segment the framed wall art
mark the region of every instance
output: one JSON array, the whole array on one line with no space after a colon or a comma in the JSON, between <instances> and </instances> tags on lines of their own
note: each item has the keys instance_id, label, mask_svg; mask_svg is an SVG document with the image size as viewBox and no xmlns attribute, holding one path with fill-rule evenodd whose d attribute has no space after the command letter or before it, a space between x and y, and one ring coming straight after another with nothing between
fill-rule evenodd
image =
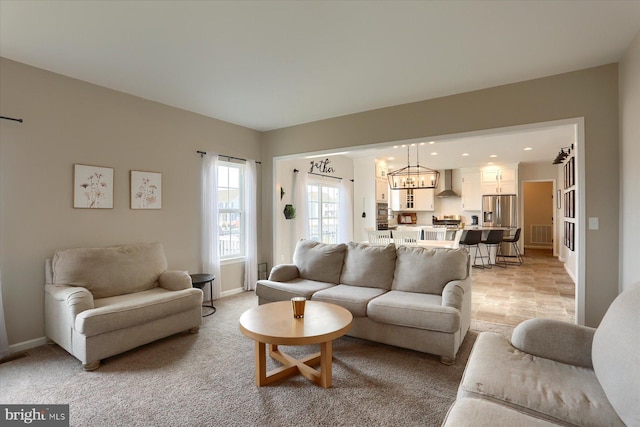
<instances>
[{"instance_id":1,"label":"framed wall art","mask_svg":"<svg viewBox=\"0 0 640 427\"><path fill-rule=\"evenodd\" d=\"M158 172L140 171L130 170L130 209L161 209L162 205L162 174Z\"/></svg>"},{"instance_id":2,"label":"framed wall art","mask_svg":"<svg viewBox=\"0 0 640 427\"><path fill-rule=\"evenodd\" d=\"M113 192L114 172L114 168L78 164L74 164L73 185L73 208L96 209L109 209L113 208Z\"/></svg>"}]
</instances>

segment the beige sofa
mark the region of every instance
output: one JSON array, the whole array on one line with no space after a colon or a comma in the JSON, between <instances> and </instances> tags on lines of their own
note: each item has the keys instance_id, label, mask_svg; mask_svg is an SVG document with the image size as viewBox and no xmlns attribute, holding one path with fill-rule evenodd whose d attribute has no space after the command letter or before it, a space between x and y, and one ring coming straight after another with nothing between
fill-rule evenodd
<instances>
[{"instance_id":1,"label":"beige sofa","mask_svg":"<svg viewBox=\"0 0 640 427\"><path fill-rule=\"evenodd\" d=\"M47 337L62 347L82 362L85 371L99 368L100 360L182 331L196 332L201 323L202 290L193 288L189 274L182 271L167 271L167 263L162 245L158 243L141 243L102 248L78 248L57 250L52 259L46 260L45 307L45 330Z\"/></svg>"},{"instance_id":2,"label":"beige sofa","mask_svg":"<svg viewBox=\"0 0 640 427\"><path fill-rule=\"evenodd\" d=\"M591 426L595 427L640 426L640 284L620 294L612 304L597 329L589 328L547 319L534 319L523 322L514 330L510 344L501 334L482 333L476 341L459 387L458 399L451 408L443 425L452 427L481 426Z\"/></svg>"},{"instance_id":3,"label":"beige sofa","mask_svg":"<svg viewBox=\"0 0 640 427\"><path fill-rule=\"evenodd\" d=\"M354 316L352 327L348 335L441 356L442 363L454 364L456 354L470 326L471 316L471 283L468 251L464 249L429 249L394 245L378 246L352 242L348 244L326 244L301 239L296 247L292 263L273 267L268 280L257 281L256 291L260 304L303 296L308 299L333 303L347 308Z\"/></svg>"}]
</instances>

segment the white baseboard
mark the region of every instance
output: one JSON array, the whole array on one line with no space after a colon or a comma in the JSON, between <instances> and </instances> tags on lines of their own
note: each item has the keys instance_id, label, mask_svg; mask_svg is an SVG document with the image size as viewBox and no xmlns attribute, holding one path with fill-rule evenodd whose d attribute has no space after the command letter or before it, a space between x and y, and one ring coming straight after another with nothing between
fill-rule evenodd
<instances>
[{"instance_id":1,"label":"white baseboard","mask_svg":"<svg viewBox=\"0 0 640 427\"><path fill-rule=\"evenodd\" d=\"M567 273L574 283L577 283L577 279L576 278L572 272L567 266L565 262L563 265L566 273Z\"/></svg>"},{"instance_id":2,"label":"white baseboard","mask_svg":"<svg viewBox=\"0 0 640 427\"><path fill-rule=\"evenodd\" d=\"M38 347L47 343L47 337L41 337L35 339L11 345L9 347L10 354L14 354L26 351L33 348Z\"/></svg>"},{"instance_id":3,"label":"white baseboard","mask_svg":"<svg viewBox=\"0 0 640 427\"><path fill-rule=\"evenodd\" d=\"M221 297L225 297L241 293L246 291L241 287L239 288L237 288L221 292Z\"/></svg>"}]
</instances>

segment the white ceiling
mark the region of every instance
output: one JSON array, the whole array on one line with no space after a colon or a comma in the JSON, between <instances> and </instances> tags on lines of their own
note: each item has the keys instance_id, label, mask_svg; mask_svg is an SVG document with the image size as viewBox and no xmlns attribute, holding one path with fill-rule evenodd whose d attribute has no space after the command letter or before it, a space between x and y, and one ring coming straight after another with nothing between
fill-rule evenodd
<instances>
[{"instance_id":1,"label":"white ceiling","mask_svg":"<svg viewBox=\"0 0 640 427\"><path fill-rule=\"evenodd\" d=\"M414 165L418 162L422 166L438 170L485 166L492 164L531 163L551 163L562 148L570 147L576 143L575 124L562 124L560 125L538 126L527 128L491 130L478 135L468 136L453 136L449 138L400 141L389 144L378 144L368 149L362 150L343 151L346 157L373 157L386 160L390 170L407 166L409 154L409 164Z\"/></svg>"},{"instance_id":2,"label":"white ceiling","mask_svg":"<svg viewBox=\"0 0 640 427\"><path fill-rule=\"evenodd\" d=\"M156 101L259 130L269 130L341 115L390 106L617 62L640 27L640 1L225 1L0 1L0 56Z\"/></svg>"},{"instance_id":3,"label":"white ceiling","mask_svg":"<svg viewBox=\"0 0 640 427\"><path fill-rule=\"evenodd\" d=\"M353 113L453 94L617 62L640 28L640 1L229 1L0 1L0 56L134 95L262 131ZM573 126L556 127L454 139L420 147L420 164L436 169L478 166L493 161L499 163L552 161L559 149L574 141ZM407 148L381 150L379 145L375 150L352 151L349 156L395 157L389 167L406 166ZM412 164L417 152L411 149Z\"/></svg>"}]
</instances>

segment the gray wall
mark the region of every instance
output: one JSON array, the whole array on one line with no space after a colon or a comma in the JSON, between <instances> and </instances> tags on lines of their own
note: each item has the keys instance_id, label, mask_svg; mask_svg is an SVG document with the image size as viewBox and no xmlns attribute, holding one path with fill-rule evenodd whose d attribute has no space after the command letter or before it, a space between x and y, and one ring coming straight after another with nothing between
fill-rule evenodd
<instances>
[{"instance_id":1,"label":"gray wall","mask_svg":"<svg viewBox=\"0 0 640 427\"><path fill-rule=\"evenodd\" d=\"M618 281L619 183L617 171L619 167L618 102L618 64L604 66L435 99L365 112L272 131L265 133L263 157L267 163L264 167L263 229L266 236L271 236L273 199L271 157L325 149L333 149L406 139L427 137L580 117L585 118L586 172L586 217L600 217L600 230L586 232L586 325L596 326L611 302L618 293ZM266 238L263 242L263 250L266 254L272 247L272 242Z\"/></svg>"},{"instance_id":2,"label":"gray wall","mask_svg":"<svg viewBox=\"0 0 640 427\"><path fill-rule=\"evenodd\" d=\"M620 87L621 169L620 175L621 189L621 248L620 252L621 268L621 290L630 288L635 284L640 283L640 246L640 195L638 187L640 180L640 108L640 33L639 31L620 63Z\"/></svg>"},{"instance_id":3,"label":"gray wall","mask_svg":"<svg viewBox=\"0 0 640 427\"><path fill-rule=\"evenodd\" d=\"M0 59L1 115L25 119L23 124L1 120L0 125L0 199L2 287L5 315L10 345L44 337L43 307L44 262L57 247L98 246L140 241L160 241L164 245L170 268L200 272L200 159L195 150L214 151L243 158L261 159L260 133L255 131L72 79L5 59ZM114 210L72 209L72 169L74 163L114 167ZM163 205L160 211L129 210L129 173L130 169L162 172L163 182ZM241 270L232 265L223 270L222 291L241 286Z\"/></svg>"}]
</instances>

